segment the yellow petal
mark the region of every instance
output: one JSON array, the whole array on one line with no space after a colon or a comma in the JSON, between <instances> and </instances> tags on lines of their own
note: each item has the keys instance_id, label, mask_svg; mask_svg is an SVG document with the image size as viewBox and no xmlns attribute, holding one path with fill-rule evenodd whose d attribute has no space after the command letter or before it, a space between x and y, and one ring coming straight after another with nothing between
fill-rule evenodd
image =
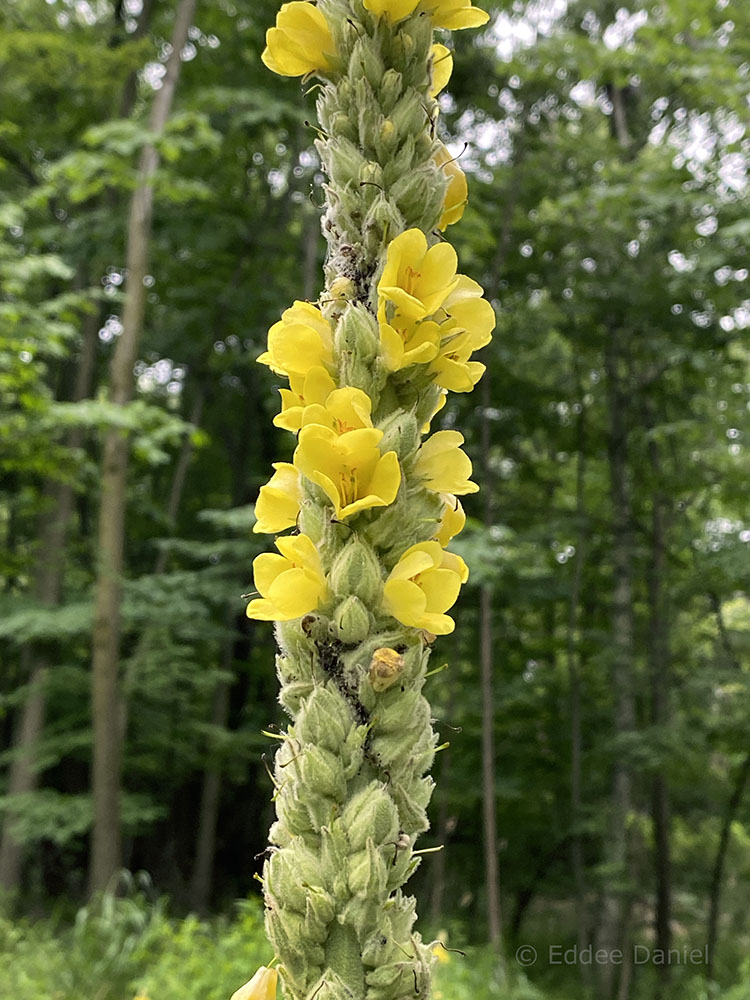
<instances>
[{"instance_id":1,"label":"yellow petal","mask_svg":"<svg viewBox=\"0 0 750 1000\"><path fill-rule=\"evenodd\" d=\"M313 610L318 606L322 588L322 581L301 568L295 567L287 570L275 579L269 591L268 600L276 610L275 619L281 621L299 618Z\"/></svg>"},{"instance_id":2,"label":"yellow petal","mask_svg":"<svg viewBox=\"0 0 750 1000\"><path fill-rule=\"evenodd\" d=\"M371 413L372 402L367 394L360 389L347 386L331 392L325 402L325 408L335 423L335 428L339 434L354 429L372 427Z\"/></svg>"},{"instance_id":3,"label":"yellow petal","mask_svg":"<svg viewBox=\"0 0 750 1000\"><path fill-rule=\"evenodd\" d=\"M268 340L269 353L280 370L287 374L303 375L314 365L319 365L330 357L317 332L311 327L300 324L279 324L274 325L269 331Z\"/></svg>"},{"instance_id":4,"label":"yellow petal","mask_svg":"<svg viewBox=\"0 0 750 1000\"><path fill-rule=\"evenodd\" d=\"M282 555L274 553L260 553L253 562L253 576L256 590L263 596L267 597L269 589L274 581L288 566L287 562Z\"/></svg>"},{"instance_id":5,"label":"yellow petal","mask_svg":"<svg viewBox=\"0 0 750 1000\"><path fill-rule=\"evenodd\" d=\"M401 337L393 327L385 323L380 323L380 334L381 352L386 369L390 371L396 371L403 367L404 349L404 343Z\"/></svg>"},{"instance_id":6,"label":"yellow petal","mask_svg":"<svg viewBox=\"0 0 750 1000\"><path fill-rule=\"evenodd\" d=\"M256 523L253 528L253 532L268 533L276 533L296 525L302 498L299 471L290 463L275 463L273 467L276 471L267 484L260 489L258 499L255 506Z\"/></svg>"},{"instance_id":7,"label":"yellow petal","mask_svg":"<svg viewBox=\"0 0 750 1000\"><path fill-rule=\"evenodd\" d=\"M481 26L489 21L489 14L482 10L472 6L470 0L426 0L424 6L431 13L434 26L454 30Z\"/></svg>"},{"instance_id":8,"label":"yellow petal","mask_svg":"<svg viewBox=\"0 0 750 1000\"><path fill-rule=\"evenodd\" d=\"M461 557L454 553L444 551L443 558L442 568L449 569L457 575L462 583L467 582L469 575L469 568Z\"/></svg>"},{"instance_id":9,"label":"yellow petal","mask_svg":"<svg viewBox=\"0 0 750 1000\"><path fill-rule=\"evenodd\" d=\"M293 458L293 463L308 479L313 480L313 473L321 472L334 482L338 479L340 468L335 448L335 444L337 436L331 428L315 425L310 425L301 428L297 446Z\"/></svg>"},{"instance_id":10,"label":"yellow petal","mask_svg":"<svg viewBox=\"0 0 750 1000\"><path fill-rule=\"evenodd\" d=\"M434 160L443 170L448 180L442 215L438 227L443 231L448 226L460 220L463 215L468 198L468 188L465 174L447 148L443 145L439 148ZM466 276L459 276L459 282L455 288L461 288L461 278ZM455 289L449 298L453 298L456 293ZM442 308L446 308L445 301Z\"/></svg>"},{"instance_id":11,"label":"yellow petal","mask_svg":"<svg viewBox=\"0 0 750 1000\"><path fill-rule=\"evenodd\" d=\"M328 72L332 68L335 55L335 45L325 16L315 5L304 0L294 0L294 2L283 4L277 15L275 27L269 29L266 35L266 46L261 56L262 61L270 69L280 75L294 77L317 71Z\"/></svg>"},{"instance_id":12,"label":"yellow petal","mask_svg":"<svg viewBox=\"0 0 750 1000\"><path fill-rule=\"evenodd\" d=\"M273 621L277 620L277 611L273 604L267 599L254 599L247 605L246 612L246 616L253 619L265 621Z\"/></svg>"},{"instance_id":13,"label":"yellow petal","mask_svg":"<svg viewBox=\"0 0 750 1000\"><path fill-rule=\"evenodd\" d=\"M432 45L431 56L432 79L429 92L432 97L436 97L445 87L448 83L452 74L453 68L453 57L451 51L446 46L441 43L436 43Z\"/></svg>"},{"instance_id":14,"label":"yellow petal","mask_svg":"<svg viewBox=\"0 0 750 1000\"><path fill-rule=\"evenodd\" d=\"M442 494L441 498L444 503L443 514L434 538L444 547L448 545L451 539L459 534L465 526L466 516L461 504L457 497L449 494Z\"/></svg>"},{"instance_id":15,"label":"yellow petal","mask_svg":"<svg viewBox=\"0 0 750 1000\"><path fill-rule=\"evenodd\" d=\"M396 579L385 581L383 595L383 605L385 610L404 625L420 629L426 608L426 598L420 587L408 580Z\"/></svg>"},{"instance_id":16,"label":"yellow petal","mask_svg":"<svg viewBox=\"0 0 750 1000\"><path fill-rule=\"evenodd\" d=\"M436 559L433 548L425 550L424 543L418 543L405 551L390 574L388 579L403 580L411 578L440 564L440 553Z\"/></svg>"},{"instance_id":17,"label":"yellow petal","mask_svg":"<svg viewBox=\"0 0 750 1000\"><path fill-rule=\"evenodd\" d=\"M250 981L240 988L232 995L231 1000L275 1000L277 989L277 970L261 966Z\"/></svg>"},{"instance_id":18,"label":"yellow petal","mask_svg":"<svg viewBox=\"0 0 750 1000\"><path fill-rule=\"evenodd\" d=\"M386 506L394 501L401 483L401 471L397 454L393 450L383 455L377 463L369 483L369 492L380 498Z\"/></svg>"},{"instance_id":19,"label":"yellow petal","mask_svg":"<svg viewBox=\"0 0 750 1000\"><path fill-rule=\"evenodd\" d=\"M322 566L317 548L310 538L304 534L300 534L277 539L275 544L284 557L295 563L316 574L322 576Z\"/></svg>"},{"instance_id":20,"label":"yellow petal","mask_svg":"<svg viewBox=\"0 0 750 1000\"><path fill-rule=\"evenodd\" d=\"M425 612L421 622L420 627L426 631L435 635L446 635L452 633L455 628L455 622L448 615Z\"/></svg>"},{"instance_id":21,"label":"yellow petal","mask_svg":"<svg viewBox=\"0 0 750 1000\"><path fill-rule=\"evenodd\" d=\"M415 9L420 0L363 0L365 8L377 16L385 16L392 24L410 15Z\"/></svg>"},{"instance_id":22,"label":"yellow petal","mask_svg":"<svg viewBox=\"0 0 750 1000\"><path fill-rule=\"evenodd\" d=\"M471 461L460 447L464 439L458 431L437 431L421 447L415 467L416 474L424 478L427 487L436 491L460 495L477 492L479 487L468 480L472 471Z\"/></svg>"},{"instance_id":23,"label":"yellow petal","mask_svg":"<svg viewBox=\"0 0 750 1000\"><path fill-rule=\"evenodd\" d=\"M461 583L460 577L454 572L448 569L437 568L426 572L420 580L420 585L426 597L427 609L430 613L443 614L456 602L460 589Z\"/></svg>"},{"instance_id":24,"label":"yellow petal","mask_svg":"<svg viewBox=\"0 0 750 1000\"><path fill-rule=\"evenodd\" d=\"M395 304L402 315L410 319L420 319L427 315L428 311L423 301L419 298L398 285L381 285L378 286L379 294Z\"/></svg>"}]
</instances>

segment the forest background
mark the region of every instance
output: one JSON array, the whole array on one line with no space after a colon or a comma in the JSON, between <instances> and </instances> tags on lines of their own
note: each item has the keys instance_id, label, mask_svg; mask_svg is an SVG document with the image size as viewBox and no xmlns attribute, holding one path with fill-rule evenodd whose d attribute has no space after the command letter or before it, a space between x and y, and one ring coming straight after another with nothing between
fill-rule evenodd
<instances>
[{"instance_id":1,"label":"forest background","mask_svg":"<svg viewBox=\"0 0 750 1000\"><path fill-rule=\"evenodd\" d=\"M467 502L470 525L455 545L471 566L453 636L440 641L428 692L443 740L427 846L436 846L413 879L424 930L467 955L437 947L437 998L746 998L750 993L750 515L748 507L750 416L749 7L739 0L662 0L621 7L606 0L511 0L486 4L493 16L486 30L454 34L455 73L441 100L443 136L469 176L470 204L455 237L463 268L480 280L497 309L498 328L482 358L490 370L472 399L453 394L438 422L464 430L483 493ZM272 811L268 732L281 725L271 628L243 616L252 559L267 543L252 532L254 499L291 442L270 424L279 404L273 376L256 363L269 326L295 297L318 297L323 250L318 211L324 183L313 146L314 89L271 76L259 59L276 0L11 0L0 10L0 995L20 1000L225 999L267 959L257 881ZM124 581L104 598L96 552L125 509ZM623 965L599 967L586 948L622 948ZM126 486L124 508L112 491L119 475Z\"/></svg>"}]
</instances>

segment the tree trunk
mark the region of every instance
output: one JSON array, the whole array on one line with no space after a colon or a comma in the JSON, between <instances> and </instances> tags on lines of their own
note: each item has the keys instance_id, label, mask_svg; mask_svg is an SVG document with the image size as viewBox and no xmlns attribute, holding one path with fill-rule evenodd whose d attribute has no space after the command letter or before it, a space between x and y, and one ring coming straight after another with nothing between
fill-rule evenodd
<instances>
[{"instance_id":1,"label":"tree trunk","mask_svg":"<svg viewBox=\"0 0 750 1000\"><path fill-rule=\"evenodd\" d=\"M190 889L191 907L201 915L207 914L212 889L214 860L222 775L221 761L215 758L204 772L198 821L195 862ZM211 722L214 727L227 728L229 717L229 704L230 682L221 678L216 686ZM222 667L226 673L231 669L234 640L230 638L225 645Z\"/></svg>"},{"instance_id":2,"label":"tree trunk","mask_svg":"<svg viewBox=\"0 0 750 1000\"><path fill-rule=\"evenodd\" d=\"M14 742L14 755L9 769L7 793L10 797L26 795L36 790L40 779L35 760L43 730L46 710L46 679L50 666L49 651L38 644L29 644L24 651L24 673L29 675L29 694L21 709ZM35 566L34 595L38 601L51 608L60 604L62 594L66 537L74 503L74 492L72 484L48 480L43 492L50 502L44 504L40 519L39 548ZM98 311L85 317L72 401L77 402L89 397L92 389L100 315ZM12 836L13 817L12 804L5 815L0 843L0 887L10 894L15 894L20 890L24 847ZM68 433L65 444L70 451L82 447L85 432L80 428L74 428Z\"/></svg>"},{"instance_id":3,"label":"tree trunk","mask_svg":"<svg viewBox=\"0 0 750 1000\"><path fill-rule=\"evenodd\" d=\"M748 753L740 764L732 791L725 810L716 857L714 862L709 897L709 913L707 929L707 954L706 975L708 979L713 979L715 960L715 951L720 913L720 900L727 852L729 844L732 824L735 818L750 776L750 753ZM716 618L719 638L731 667L739 673L741 666L726 628L719 596L712 591L708 596Z\"/></svg>"},{"instance_id":4,"label":"tree trunk","mask_svg":"<svg viewBox=\"0 0 750 1000\"><path fill-rule=\"evenodd\" d=\"M480 592L480 668L482 703L482 780L483 802L483 834L485 861L488 940L492 949L499 954L501 949L502 935L501 905L500 901L495 782L494 704L493 677L493 650L492 589L489 583L483 583ZM483 409L481 427L481 440L483 475L485 495L485 527L489 532L492 522L492 490L490 468L490 432L488 411L490 404L490 375L486 372L482 384L482 397Z\"/></svg>"},{"instance_id":5,"label":"tree trunk","mask_svg":"<svg viewBox=\"0 0 750 1000\"><path fill-rule=\"evenodd\" d=\"M708 924L707 931L707 952L706 975L708 979L713 979L720 910L720 901L726 857L730 839L731 829L750 776L750 753L748 753L741 763L737 773L733 789L724 814L719 843L712 873Z\"/></svg>"},{"instance_id":6,"label":"tree trunk","mask_svg":"<svg viewBox=\"0 0 750 1000\"><path fill-rule=\"evenodd\" d=\"M648 573L648 592L650 609L647 643L647 655L650 678L651 723L654 732L665 732L669 724L669 620L665 605L665 589L667 513L665 498L659 484L660 468L660 456L658 444L652 440L649 445L649 457L655 481L652 509L651 555ZM656 886L655 935L655 947L666 954L671 946L671 856L670 833L670 801L668 780L664 763L660 761L652 777L651 799L654 834L654 861ZM660 1000L670 981L670 964L665 962L657 967L660 981L654 1000Z\"/></svg>"},{"instance_id":7,"label":"tree trunk","mask_svg":"<svg viewBox=\"0 0 750 1000\"><path fill-rule=\"evenodd\" d=\"M631 963L628 944L629 928L631 857L628 823L632 800L632 778L630 761L623 747L635 728L635 708L633 686L634 641L632 503L628 470L627 388L623 371L622 331L609 329L606 348L608 424L608 459L613 520L612 555L613 579L612 608L612 682L614 701L614 730L617 746L613 769L609 832L605 854L611 882L605 889L599 946L609 952L620 949L624 956L622 966L607 962L599 966L601 997L625 1000L629 991Z\"/></svg>"},{"instance_id":8,"label":"tree trunk","mask_svg":"<svg viewBox=\"0 0 750 1000\"><path fill-rule=\"evenodd\" d=\"M586 462L585 447L585 410L583 406L578 416L576 494L576 510L577 532L574 568L569 598L566 651L569 684L571 763L570 780L571 832L570 857L575 889L576 907L576 938L579 952L589 944L589 921L586 897L585 869L581 831L583 798L582 751L582 718L579 637L579 608L585 557L586 530L585 489ZM590 967L584 963L580 965L581 976L586 986L590 978Z\"/></svg>"},{"instance_id":9,"label":"tree trunk","mask_svg":"<svg viewBox=\"0 0 750 1000\"><path fill-rule=\"evenodd\" d=\"M102 485L98 535L98 557L92 653L92 711L93 725L92 792L94 810L89 881L91 892L104 890L121 865L120 795L121 791L121 742L119 678L121 579L123 568L127 470L130 443L122 433L114 429L105 432L101 468ZM143 148L139 165L139 181L131 201L126 262L128 274L123 315L123 330L115 345L110 370L110 403L126 407L134 393L133 372L142 332L146 300L145 276L147 272L153 210L153 176L160 160L155 146L149 145ZM180 57L195 8L195 0L179 0L163 85L155 95L148 129L157 136L162 133L170 113L181 66Z\"/></svg>"}]
</instances>

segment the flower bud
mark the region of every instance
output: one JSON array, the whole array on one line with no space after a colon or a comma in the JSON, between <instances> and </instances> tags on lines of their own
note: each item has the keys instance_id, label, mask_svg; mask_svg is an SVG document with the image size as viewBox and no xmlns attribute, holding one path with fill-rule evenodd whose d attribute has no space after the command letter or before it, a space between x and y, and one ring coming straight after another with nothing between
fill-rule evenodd
<instances>
[{"instance_id":1,"label":"flower bud","mask_svg":"<svg viewBox=\"0 0 750 1000\"><path fill-rule=\"evenodd\" d=\"M283 905L301 914L305 914L308 890L305 886L316 886L321 884L321 871L316 855L306 847L302 837L295 837L290 846L291 850L273 852L264 867L265 890L271 897L283 901Z\"/></svg>"},{"instance_id":2,"label":"flower bud","mask_svg":"<svg viewBox=\"0 0 750 1000\"><path fill-rule=\"evenodd\" d=\"M385 115L389 114L391 110L399 99L403 91L403 79L400 73L390 67L383 75L379 85L379 101L381 109Z\"/></svg>"},{"instance_id":3,"label":"flower bud","mask_svg":"<svg viewBox=\"0 0 750 1000\"><path fill-rule=\"evenodd\" d=\"M384 859L371 838L367 840L366 850L359 853L349 860L349 884L352 894L377 900L385 893L388 874Z\"/></svg>"},{"instance_id":4,"label":"flower bud","mask_svg":"<svg viewBox=\"0 0 750 1000\"><path fill-rule=\"evenodd\" d=\"M373 184L382 188L383 184L383 169L379 164L373 161L367 161L360 166L359 173L359 180L360 184Z\"/></svg>"},{"instance_id":5,"label":"flower bud","mask_svg":"<svg viewBox=\"0 0 750 1000\"><path fill-rule=\"evenodd\" d=\"M392 112L389 116L392 120L397 134L404 139L409 134L414 134L424 129L426 118L421 96L415 89L409 88L404 95L396 104Z\"/></svg>"},{"instance_id":6,"label":"flower bud","mask_svg":"<svg viewBox=\"0 0 750 1000\"><path fill-rule=\"evenodd\" d=\"M346 805L342 814L342 822L347 832L351 849L355 851L364 849L370 836L377 845L395 840L399 827L397 814L391 799L379 782L374 781L353 796Z\"/></svg>"},{"instance_id":7,"label":"flower bud","mask_svg":"<svg viewBox=\"0 0 750 1000\"><path fill-rule=\"evenodd\" d=\"M371 625L371 616L358 597L349 595L336 609L333 619L337 637L341 641L348 645L356 644L364 640L369 633Z\"/></svg>"},{"instance_id":8,"label":"flower bud","mask_svg":"<svg viewBox=\"0 0 750 1000\"><path fill-rule=\"evenodd\" d=\"M382 80L385 70L382 60L373 41L369 37L365 36L357 39L353 47L348 68L348 75L350 79L356 79L365 78L372 88L377 88Z\"/></svg>"},{"instance_id":9,"label":"flower bud","mask_svg":"<svg viewBox=\"0 0 750 1000\"><path fill-rule=\"evenodd\" d=\"M332 182L343 187L357 180L366 161L355 145L346 138L340 138L337 132L337 138L332 139L327 143L326 156L326 161L330 178Z\"/></svg>"},{"instance_id":10,"label":"flower bud","mask_svg":"<svg viewBox=\"0 0 750 1000\"><path fill-rule=\"evenodd\" d=\"M363 232L367 249L374 254L379 254L383 248L383 244L387 238L389 233L400 232L405 228L405 220L392 199L381 193L369 208L363 224Z\"/></svg>"},{"instance_id":11,"label":"flower bud","mask_svg":"<svg viewBox=\"0 0 750 1000\"><path fill-rule=\"evenodd\" d=\"M442 213L446 183L446 177L440 176L431 166L426 168L403 175L391 187L390 194L404 217L407 226L412 226L422 219L439 217Z\"/></svg>"},{"instance_id":12,"label":"flower bud","mask_svg":"<svg viewBox=\"0 0 750 1000\"><path fill-rule=\"evenodd\" d=\"M378 425L384 433L380 443L381 452L395 450L402 462L415 452L420 442L420 436L417 422L413 414L398 409Z\"/></svg>"},{"instance_id":13,"label":"flower bud","mask_svg":"<svg viewBox=\"0 0 750 1000\"><path fill-rule=\"evenodd\" d=\"M379 597L382 589L382 571L378 559L370 546L355 536L343 548L334 560L330 574L330 584L335 594L343 597L355 594L366 606L373 605Z\"/></svg>"},{"instance_id":14,"label":"flower bud","mask_svg":"<svg viewBox=\"0 0 750 1000\"><path fill-rule=\"evenodd\" d=\"M335 349L338 354L349 351L359 361L368 363L375 358L379 350L379 332L376 320L362 305L350 304L346 309L336 329L335 336Z\"/></svg>"},{"instance_id":15,"label":"flower bud","mask_svg":"<svg viewBox=\"0 0 750 1000\"><path fill-rule=\"evenodd\" d=\"M334 753L339 752L353 723L351 712L342 696L325 686L319 685L303 705L294 726L294 735L303 743L316 743Z\"/></svg>"},{"instance_id":16,"label":"flower bud","mask_svg":"<svg viewBox=\"0 0 750 1000\"><path fill-rule=\"evenodd\" d=\"M325 507L310 500L304 500L301 505L298 521L301 532L306 535L317 545L324 539L327 530L330 526L329 517Z\"/></svg>"},{"instance_id":17,"label":"flower bud","mask_svg":"<svg viewBox=\"0 0 750 1000\"><path fill-rule=\"evenodd\" d=\"M323 123L331 135L346 139L352 142L357 141L357 129L356 122L347 114L341 110L337 110L328 115L326 120ZM327 157L322 153L322 158L327 161ZM325 143L321 143L321 146L325 147Z\"/></svg>"},{"instance_id":18,"label":"flower bud","mask_svg":"<svg viewBox=\"0 0 750 1000\"><path fill-rule=\"evenodd\" d=\"M342 764L336 755L319 746L313 746L307 745L299 761L302 781L308 788L313 798L317 796L329 796L338 801L343 801L346 796L346 782L342 773Z\"/></svg>"}]
</instances>

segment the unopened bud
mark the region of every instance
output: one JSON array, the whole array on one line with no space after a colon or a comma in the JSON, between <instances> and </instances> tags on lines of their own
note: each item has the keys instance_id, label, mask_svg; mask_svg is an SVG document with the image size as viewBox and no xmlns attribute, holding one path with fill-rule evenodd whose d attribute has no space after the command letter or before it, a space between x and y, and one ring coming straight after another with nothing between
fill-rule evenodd
<instances>
[{"instance_id":1,"label":"unopened bud","mask_svg":"<svg viewBox=\"0 0 750 1000\"><path fill-rule=\"evenodd\" d=\"M379 91L380 98L379 103L384 112L388 114L400 97L403 90L403 79L400 73L390 67L384 74L380 82Z\"/></svg>"},{"instance_id":2,"label":"unopened bud","mask_svg":"<svg viewBox=\"0 0 750 1000\"><path fill-rule=\"evenodd\" d=\"M413 88L409 88L404 95L397 103L390 115L397 133L404 138L408 135L417 133L425 128L426 121L425 112L420 94Z\"/></svg>"},{"instance_id":3,"label":"unopened bud","mask_svg":"<svg viewBox=\"0 0 750 1000\"><path fill-rule=\"evenodd\" d=\"M378 354L380 343L379 331L376 319L363 307L352 303L346 309L337 327L335 335L335 348L338 353L350 352L353 358L361 362L368 363Z\"/></svg>"},{"instance_id":4,"label":"unopened bud","mask_svg":"<svg viewBox=\"0 0 750 1000\"><path fill-rule=\"evenodd\" d=\"M420 436L417 422L413 414L397 410L378 426L383 432L383 437L380 443L380 449L382 453L392 450L396 452L400 460L404 461L414 453L420 442Z\"/></svg>"},{"instance_id":5,"label":"unopened bud","mask_svg":"<svg viewBox=\"0 0 750 1000\"><path fill-rule=\"evenodd\" d=\"M334 626L336 630L337 637L346 644L351 645L362 642L370 632L371 620L369 613L358 597L350 596L339 605L334 614Z\"/></svg>"},{"instance_id":6,"label":"unopened bud","mask_svg":"<svg viewBox=\"0 0 750 1000\"><path fill-rule=\"evenodd\" d=\"M356 595L367 606L371 605L379 598L382 587L382 573L379 561L371 547L355 537L347 543L334 560L330 574L330 583L334 593L342 597Z\"/></svg>"},{"instance_id":7,"label":"unopened bud","mask_svg":"<svg viewBox=\"0 0 750 1000\"><path fill-rule=\"evenodd\" d=\"M373 184L382 188L383 184L383 169L379 164L373 161L367 161L360 166L359 173L359 180L361 184Z\"/></svg>"},{"instance_id":8,"label":"unopened bud","mask_svg":"<svg viewBox=\"0 0 750 1000\"><path fill-rule=\"evenodd\" d=\"M357 39L353 47L348 70L349 76L354 79L365 78L372 88L378 87L383 77L385 69L376 45L367 35Z\"/></svg>"},{"instance_id":9,"label":"unopened bud","mask_svg":"<svg viewBox=\"0 0 750 1000\"><path fill-rule=\"evenodd\" d=\"M325 506L306 500L301 504L298 522L301 532L307 535L315 544L319 544L323 539L330 523Z\"/></svg>"},{"instance_id":10,"label":"unopened bud","mask_svg":"<svg viewBox=\"0 0 750 1000\"><path fill-rule=\"evenodd\" d=\"M348 835L349 843L352 851L357 851L365 848L368 838L372 838L376 845L394 841L399 829L398 815L391 799L379 782L373 781L364 789L354 795L345 806L342 816L342 821Z\"/></svg>"},{"instance_id":11,"label":"unopened bud","mask_svg":"<svg viewBox=\"0 0 750 1000\"><path fill-rule=\"evenodd\" d=\"M357 180L366 161L355 145L347 139L339 137L338 132L335 138L331 139L327 146L326 160L332 181L342 187Z\"/></svg>"}]
</instances>

